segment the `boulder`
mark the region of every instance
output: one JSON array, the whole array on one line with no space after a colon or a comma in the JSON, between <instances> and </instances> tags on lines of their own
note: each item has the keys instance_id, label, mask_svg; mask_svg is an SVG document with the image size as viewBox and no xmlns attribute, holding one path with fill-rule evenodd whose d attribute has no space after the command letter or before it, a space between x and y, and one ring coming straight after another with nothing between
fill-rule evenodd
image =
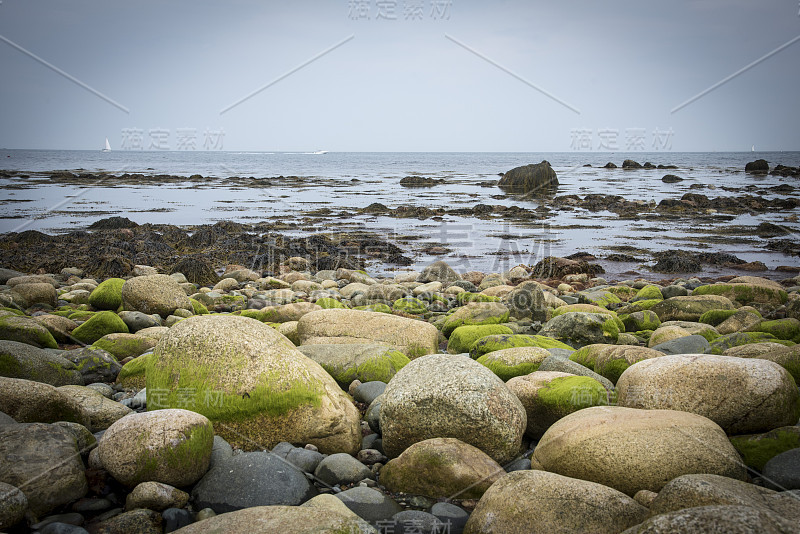
<instances>
[{"instance_id":1,"label":"boulder","mask_svg":"<svg viewBox=\"0 0 800 534\"><path fill-rule=\"evenodd\" d=\"M446 337L450 337L453 331L459 327L465 326L488 325L493 325L503 323L509 320L509 309L503 304L496 302L472 302L459 308L448 317L442 328L442 332Z\"/></svg>"},{"instance_id":2,"label":"boulder","mask_svg":"<svg viewBox=\"0 0 800 534\"><path fill-rule=\"evenodd\" d=\"M60 386L70 384L83 385L84 381L80 371L76 369L74 364L61 356L25 343L2 340L0 344L0 376L36 381L56 386Z\"/></svg>"},{"instance_id":3,"label":"boulder","mask_svg":"<svg viewBox=\"0 0 800 534\"><path fill-rule=\"evenodd\" d=\"M383 450L388 457L396 457L413 444L431 438L455 438L478 448L500 463L513 459L519 452L526 423L525 411L520 402L494 373L466 356L434 354L413 361L396 374L381 397L380 414L380 426L383 436ZM479 427L475 427L475 421L480 421Z\"/></svg>"},{"instance_id":4,"label":"boulder","mask_svg":"<svg viewBox=\"0 0 800 534\"><path fill-rule=\"evenodd\" d=\"M519 376L508 381L507 387L520 400L527 414L527 424L526 435L535 440L540 439L547 429L560 419L580 409L608 404L607 391L601 384L592 378L551 371L538 371L523 376Z\"/></svg>"},{"instance_id":5,"label":"boulder","mask_svg":"<svg viewBox=\"0 0 800 534\"><path fill-rule=\"evenodd\" d=\"M679 337L653 346L652 350L669 355L692 354L700 354L710 351L711 345L706 338L700 335L687 335L689 336Z\"/></svg>"},{"instance_id":6,"label":"boulder","mask_svg":"<svg viewBox=\"0 0 800 534\"><path fill-rule=\"evenodd\" d=\"M491 335L481 338L474 342L470 350L470 355L473 359L477 359L485 354L500 350L518 347L537 347L547 349L556 348L574 351L571 346L549 337L538 335L529 335L519 334L509 335L501 334L499 335Z\"/></svg>"},{"instance_id":7,"label":"boulder","mask_svg":"<svg viewBox=\"0 0 800 534\"><path fill-rule=\"evenodd\" d=\"M125 507L128 510L143 508L161 512L169 508L182 508L188 504L189 499L189 495L185 492L166 484L150 481L138 484L127 497Z\"/></svg>"},{"instance_id":8,"label":"boulder","mask_svg":"<svg viewBox=\"0 0 800 534\"><path fill-rule=\"evenodd\" d=\"M73 338L85 344L92 344L108 334L117 333L128 333L128 328L124 321L115 313L111 311L102 311L93 315L86 321L73 330L72 335Z\"/></svg>"},{"instance_id":9,"label":"boulder","mask_svg":"<svg viewBox=\"0 0 800 534\"><path fill-rule=\"evenodd\" d=\"M542 326L539 335L556 339L576 348L599 343L615 343L619 336L620 331L624 331L624 325L617 317L599 313L572 312L556 316Z\"/></svg>"},{"instance_id":10,"label":"boulder","mask_svg":"<svg viewBox=\"0 0 800 534\"><path fill-rule=\"evenodd\" d=\"M796 423L800 417L800 396L791 375L777 364L762 360L709 355L671 355L639 362L626 370L617 383L618 405L632 408L676 410L698 414L710 419L719 425L729 434L737 434L761 432Z\"/></svg>"},{"instance_id":11,"label":"boulder","mask_svg":"<svg viewBox=\"0 0 800 534\"><path fill-rule=\"evenodd\" d=\"M505 381L537 371L542 362L550 356L550 352L545 349L538 347L517 347L490 352L478 358L477 362L485 366L500 378Z\"/></svg>"},{"instance_id":12,"label":"boulder","mask_svg":"<svg viewBox=\"0 0 800 534\"><path fill-rule=\"evenodd\" d=\"M467 522L464 532L468 534L495 533L529 533L540 532L616 534L643 521L648 515L647 509L625 494L604 485L537 470L511 472L497 482L486 492Z\"/></svg>"},{"instance_id":13,"label":"boulder","mask_svg":"<svg viewBox=\"0 0 800 534\"><path fill-rule=\"evenodd\" d=\"M352 485L366 479L371 479L375 476L368 467L349 454L341 453L329 455L320 461L314 472L315 478L320 481L329 486L340 485Z\"/></svg>"},{"instance_id":14,"label":"boulder","mask_svg":"<svg viewBox=\"0 0 800 534\"><path fill-rule=\"evenodd\" d=\"M694 289L692 295L709 296L723 296L742 305L765 306L775 308L787 302L788 296L786 291L770 284L760 283L738 283L716 284L701 286Z\"/></svg>"},{"instance_id":15,"label":"boulder","mask_svg":"<svg viewBox=\"0 0 800 534\"><path fill-rule=\"evenodd\" d=\"M34 320L46 328L53 336L58 343L71 343L71 333L78 325L77 323L65 317L49 314L33 316Z\"/></svg>"},{"instance_id":16,"label":"boulder","mask_svg":"<svg viewBox=\"0 0 800 534\"><path fill-rule=\"evenodd\" d=\"M127 333L113 333L107 334L92 344L92 349L100 349L111 354L119 361L129 357L134 358L153 349L157 340L139 335Z\"/></svg>"},{"instance_id":17,"label":"boulder","mask_svg":"<svg viewBox=\"0 0 800 534\"><path fill-rule=\"evenodd\" d=\"M491 335L502 334L513 334L513 332L509 327L498 324L488 324L486 325L473 325L461 326L452 331L448 341L447 349L449 354L459 354L468 352L474 342L483 337Z\"/></svg>"},{"instance_id":18,"label":"boulder","mask_svg":"<svg viewBox=\"0 0 800 534\"><path fill-rule=\"evenodd\" d=\"M107 429L114 423L120 419L134 412L130 408L110 399L108 399L98 392L93 389L79 385L68 385L57 388L59 391L75 400L89 417L89 428L94 432Z\"/></svg>"},{"instance_id":19,"label":"boulder","mask_svg":"<svg viewBox=\"0 0 800 534\"><path fill-rule=\"evenodd\" d=\"M33 319L26 316L20 316L12 314L4 315L0 312L0 340L4 340L15 341L28 344L40 348L59 348L55 339L48 329Z\"/></svg>"},{"instance_id":20,"label":"boulder","mask_svg":"<svg viewBox=\"0 0 800 534\"><path fill-rule=\"evenodd\" d=\"M0 529L7 529L22 521L28 508L28 501L26 496L21 490L14 486L0 481Z\"/></svg>"},{"instance_id":21,"label":"boulder","mask_svg":"<svg viewBox=\"0 0 800 534\"><path fill-rule=\"evenodd\" d=\"M490 486L505 475L503 468L496 462L482 451L455 438L433 438L413 444L398 457L388 462L380 472L380 482L390 491L422 495L435 499L441 498L452 499L479 499ZM426 473L423 478L419 473Z\"/></svg>"},{"instance_id":22,"label":"boulder","mask_svg":"<svg viewBox=\"0 0 800 534\"><path fill-rule=\"evenodd\" d=\"M648 347L652 348L654 346L683 337L686 337L692 334L677 326L664 326L663 324L651 334L648 343Z\"/></svg>"},{"instance_id":23,"label":"boulder","mask_svg":"<svg viewBox=\"0 0 800 534\"><path fill-rule=\"evenodd\" d=\"M618 406L602 406L583 409L562 418L547 430L535 450L533 458L547 471L607 485L631 496L643 489L657 492L670 480L684 474L709 473L744 480L747 475L738 455L719 426L707 418L691 413L667 410L642 410Z\"/></svg>"},{"instance_id":24,"label":"boulder","mask_svg":"<svg viewBox=\"0 0 800 534\"><path fill-rule=\"evenodd\" d=\"M91 292L88 302L92 307L98 310L104 310L117 311L123 304L122 290L125 280L120 278L109 278L101 283Z\"/></svg>"},{"instance_id":25,"label":"boulder","mask_svg":"<svg viewBox=\"0 0 800 534\"><path fill-rule=\"evenodd\" d=\"M104 468L119 482L130 487L147 481L160 482L177 487L189 486L199 480L205 473L209 466L213 442L214 430L209 420L200 414L181 409L165 409L152 412L131 414L118 420L106 430L98 444L99 458Z\"/></svg>"},{"instance_id":26,"label":"boulder","mask_svg":"<svg viewBox=\"0 0 800 534\"><path fill-rule=\"evenodd\" d=\"M0 410L20 423L53 423L57 421L67 421L79 423L85 426L89 427L89 417L80 404L51 385L28 380L0 377Z\"/></svg>"},{"instance_id":27,"label":"boulder","mask_svg":"<svg viewBox=\"0 0 800 534\"><path fill-rule=\"evenodd\" d=\"M532 281L521 283L503 297L503 302L509 309L512 316L516 317L525 318L544 323L547 319L547 305L543 290L537 282ZM527 279L528 273L523 268L524 276Z\"/></svg>"},{"instance_id":28,"label":"boulder","mask_svg":"<svg viewBox=\"0 0 800 534\"><path fill-rule=\"evenodd\" d=\"M636 332L644 330L657 330L661 324L661 322L656 313L651 310L643 310L619 316L625 327L626 332Z\"/></svg>"},{"instance_id":29,"label":"boulder","mask_svg":"<svg viewBox=\"0 0 800 534\"><path fill-rule=\"evenodd\" d=\"M114 357L106 351L89 347L81 348L62 352L61 356L71 362L79 371L83 378L84 384L91 384L97 382L113 382L117 377L122 367Z\"/></svg>"},{"instance_id":30,"label":"boulder","mask_svg":"<svg viewBox=\"0 0 800 534\"><path fill-rule=\"evenodd\" d=\"M554 371L589 377L597 381L603 385L608 392L613 392L615 388L613 383L606 378L596 373L587 367L569 359L569 355L563 355L551 354L551 356L545 359L539 367L538 371Z\"/></svg>"},{"instance_id":31,"label":"boulder","mask_svg":"<svg viewBox=\"0 0 800 534\"><path fill-rule=\"evenodd\" d=\"M192 309L191 301L175 279L167 275L156 274L154 275L134 277L126 281L122 288L123 305L126 310L137 311L147 314L157 314L164 318L173 314L178 309Z\"/></svg>"},{"instance_id":32,"label":"boulder","mask_svg":"<svg viewBox=\"0 0 800 534\"><path fill-rule=\"evenodd\" d=\"M430 282L436 282L447 283L461 280L461 276L456 272L444 261L437 261L423 269L418 278L418 281L423 283Z\"/></svg>"},{"instance_id":33,"label":"boulder","mask_svg":"<svg viewBox=\"0 0 800 534\"><path fill-rule=\"evenodd\" d=\"M762 322L762 317L754 313L745 310L735 311L735 312L720 323L716 327L719 334L724 335L746 330L756 327Z\"/></svg>"},{"instance_id":34,"label":"boulder","mask_svg":"<svg viewBox=\"0 0 800 534\"><path fill-rule=\"evenodd\" d=\"M192 500L197 508L210 508L219 514L247 508L262 506L283 505L297 506L315 496L318 492L302 472L290 463L269 452L250 452L231 456L210 469L194 487L192 491Z\"/></svg>"},{"instance_id":35,"label":"boulder","mask_svg":"<svg viewBox=\"0 0 800 534\"><path fill-rule=\"evenodd\" d=\"M347 344L309 345L301 346L298 350L322 366L337 382L343 388L347 388L352 381L357 379L362 382L378 381L388 383L391 378L410 361L403 353L396 350L393 346L379 343L369 344Z\"/></svg>"},{"instance_id":36,"label":"boulder","mask_svg":"<svg viewBox=\"0 0 800 534\"><path fill-rule=\"evenodd\" d=\"M270 448L281 441L303 444L312 443L323 453L345 452L355 454L360 444L359 414L352 402L335 381L320 365L304 355L287 339L272 328L254 319L230 315L203 315L185 319L171 328L154 349L154 357L146 365L147 404L149 409L184 407L206 416L215 423L216 432L233 445L246 450ZM322 313L350 310L324 310Z\"/></svg>"},{"instance_id":37,"label":"boulder","mask_svg":"<svg viewBox=\"0 0 800 534\"><path fill-rule=\"evenodd\" d=\"M438 351L438 330L430 323L382 313L344 309L329 309L312 312L302 317L298 324L298 335L303 345L339 343L372 343L377 342L391 345L411 359Z\"/></svg>"},{"instance_id":38,"label":"boulder","mask_svg":"<svg viewBox=\"0 0 800 534\"><path fill-rule=\"evenodd\" d=\"M396 514L403 510L393 499L374 489L366 487L355 487L336 494L335 496L344 503L345 506L364 520L369 522L375 524L389 520Z\"/></svg>"},{"instance_id":39,"label":"boulder","mask_svg":"<svg viewBox=\"0 0 800 534\"><path fill-rule=\"evenodd\" d=\"M260 532L291 533L357 533L372 534L378 532L352 514L326 508L287 506L256 506L218 515L192 524L177 530L175 534L253 534L255 524Z\"/></svg>"},{"instance_id":40,"label":"boulder","mask_svg":"<svg viewBox=\"0 0 800 534\"><path fill-rule=\"evenodd\" d=\"M30 511L37 516L44 516L62 506L83 497L88 491L81 454L75 436L65 428L55 425L33 423L0 426L0 482L16 486L24 493Z\"/></svg>"},{"instance_id":41,"label":"boulder","mask_svg":"<svg viewBox=\"0 0 800 534\"><path fill-rule=\"evenodd\" d=\"M789 534L796 531L796 524L774 513L757 508L735 505L719 505L717 506L703 506L685 509L654 516L640 524L626 530L621 534L670 534L678 532L701 532L740 533Z\"/></svg>"},{"instance_id":42,"label":"boulder","mask_svg":"<svg viewBox=\"0 0 800 534\"><path fill-rule=\"evenodd\" d=\"M754 161L747 163L745 167L745 172L752 174L767 174L769 171L769 163L763 159L759 159Z\"/></svg>"},{"instance_id":43,"label":"boulder","mask_svg":"<svg viewBox=\"0 0 800 534\"><path fill-rule=\"evenodd\" d=\"M659 319L663 322L674 320L687 321L698 321L701 315L711 310L733 310L735 307L729 298L715 294L707 294L697 293L696 289L692 296L678 296L669 298L657 303L650 309L658 315Z\"/></svg>"},{"instance_id":44,"label":"boulder","mask_svg":"<svg viewBox=\"0 0 800 534\"><path fill-rule=\"evenodd\" d=\"M514 168L506 172L498 182L498 186L502 189L513 193L536 194L536 193L543 194L551 191L559 185L556 173L552 168L549 162L544 159L541 163L535 164L531 164Z\"/></svg>"},{"instance_id":45,"label":"boulder","mask_svg":"<svg viewBox=\"0 0 800 534\"><path fill-rule=\"evenodd\" d=\"M57 296L55 287L52 284L44 282L26 283L15 285L11 290L10 294L14 303L19 305L20 308L28 308L36 304L44 304L54 308L57 304Z\"/></svg>"},{"instance_id":46,"label":"boulder","mask_svg":"<svg viewBox=\"0 0 800 534\"><path fill-rule=\"evenodd\" d=\"M763 469L763 475L768 487L779 491L794 490L800 489L800 448L795 448L778 454L769 460L768 460ZM796 520L800 520L800 512L796 518Z\"/></svg>"}]
</instances>

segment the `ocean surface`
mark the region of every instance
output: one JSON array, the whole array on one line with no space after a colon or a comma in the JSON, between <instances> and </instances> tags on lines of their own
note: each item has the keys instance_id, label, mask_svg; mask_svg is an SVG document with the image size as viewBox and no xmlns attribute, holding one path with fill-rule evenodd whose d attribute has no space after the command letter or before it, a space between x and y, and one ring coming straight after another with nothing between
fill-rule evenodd
<instances>
[{"instance_id":1,"label":"ocean surface","mask_svg":"<svg viewBox=\"0 0 800 534\"><path fill-rule=\"evenodd\" d=\"M299 235L361 228L378 232L406 249L418 268L436 259L445 259L458 270L501 271L519 263L533 264L546 255L567 255L581 250L596 255L609 272L634 271L654 279L663 276L648 272L649 263L602 262L612 252L653 252L670 249L732 253L746 261L763 261L771 270L780 265L797 265L799 258L764 248L767 242L753 233L752 228L762 222L776 223L792 232L800 231L796 213L775 212L664 219L652 210L636 220L621 219L614 213L578 209L550 211L543 221L514 222L451 216L422 220L355 214L356 210L377 202L394 209L402 205L449 209L484 204L516 205L530 210L547 206L547 199L522 199L505 196L499 188L480 186L481 182L498 180L498 174L521 165L549 160L561 182L556 195L607 194L655 204L666 198L677 198L690 191L713 197L751 194L769 198L797 196L799 192L779 193L767 189L784 183L800 188L800 180L790 177L746 175L743 171L747 162L762 158L774 165L800 166L800 152L692 153L663 152L603 153L581 152L551 153L305 153L169 151L61 151L0 149L0 169L13 172L11 178L0 178L0 233L33 229L53 234L83 228L100 219L119 214L140 223L201 224L225 220L253 223L263 221L298 223L284 233ZM51 184L39 174L57 170L86 173L204 176L203 181L120 185L107 178L83 185ZM624 159L678 166L674 170L602 168L609 161L621 166ZM404 188L398 182L407 175L429 176L445 182L432 188ZM235 176L264 180L265 187L251 187L223 180ZM307 213L327 207L333 214L329 219L307 218ZM660 179L666 174L676 174L685 180L667 185ZM799 242L796 232L784 237ZM725 232L740 226L742 231Z\"/></svg>"}]
</instances>

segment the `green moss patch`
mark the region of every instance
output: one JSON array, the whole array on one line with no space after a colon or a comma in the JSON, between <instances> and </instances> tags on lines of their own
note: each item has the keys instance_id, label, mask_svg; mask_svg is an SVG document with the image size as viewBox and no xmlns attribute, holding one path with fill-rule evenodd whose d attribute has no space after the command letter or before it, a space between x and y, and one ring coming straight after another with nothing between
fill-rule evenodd
<instances>
[{"instance_id":1,"label":"green moss patch","mask_svg":"<svg viewBox=\"0 0 800 534\"><path fill-rule=\"evenodd\" d=\"M448 342L448 352L455 354L470 352L469 351L474 342L483 337L499 334L513 334L513 331L508 327L500 325L467 325L456 328L452 333Z\"/></svg>"},{"instance_id":2,"label":"green moss patch","mask_svg":"<svg viewBox=\"0 0 800 534\"><path fill-rule=\"evenodd\" d=\"M800 321L793 318L787 318L783 319L766 321L761 322L758 327L758 331L770 334L782 340L792 340L796 342L800 339Z\"/></svg>"},{"instance_id":3,"label":"green moss patch","mask_svg":"<svg viewBox=\"0 0 800 534\"><path fill-rule=\"evenodd\" d=\"M481 338L474 342L470 349L470 355L473 359L477 359L485 354L499 350L516 347L538 347L547 349L552 348L563 348L572 351L573 347L552 338L536 335L524 335L520 334L504 335L491 335Z\"/></svg>"},{"instance_id":4,"label":"green moss patch","mask_svg":"<svg viewBox=\"0 0 800 534\"><path fill-rule=\"evenodd\" d=\"M117 378L117 382L125 388L131 388L139 390L146 387L146 369L155 357L153 353L149 353L133 359L124 365L118 374Z\"/></svg>"},{"instance_id":5,"label":"green moss patch","mask_svg":"<svg viewBox=\"0 0 800 534\"><path fill-rule=\"evenodd\" d=\"M91 344L108 334L115 333L129 333L128 327L120 317L115 313L111 311L103 311L95 314L88 320L73 330L72 337L79 341L87 344Z\"/></svg>"},{"instance_id":6,"label":"green moss patch","mask_svg":"<svg viewBox=\"0 0 800 534\"><path fill-rule=\"evenodd\" d=\"M763 434L736 436L729 438L734 447L742 457L744 463L749 467L762 471L765 465L771 458L789 450L800 447L800 426L778 428Z\"/></svg>"},{"instance_id":7,"label":"green moss patch","mask_svg":"<svg viewBox=\"0 0 800 534\"><path fill-rule=\"evenodd\" d=\"M587 407L604 405L608 404L608 395L606 389L597 381L590 377L576 376L560 377L554 379L546 386L538 390L537 399L543 405L549 407L554 411L562 413L570 413Z\"/></svg>"},{"instance_id":8,"label":"green moss patch","mask_svg":"<svg viewBox=\"0 0 800 534\"><path fill-rule=\"evenodd\" d=\"M537 371L541 364L541 360L521 361L517 363L513 363L503 358L502 353L488 353L478 358L477 362L485 366L501 379L505 382L515 377L524 376Z\"/></svg>"},{"instance_id":9,"label":"green moss patch","mask_svg":"<svg viewBox=\"0 0 800 534\"><path fill-rule=\"evenodd\" d=\"M355 307L354 310L371 311L380 313L384 313L391 314L392 312L392 308L385 304L380 303L378 304L374 304L362 306Z\"/></svg>"},{"instance_id":10,"label":"green moss patch","mask_svg":"<svg viewBox=\"0 0 800 534\"><path fill-rule=\"evenodd\" d=\"M717 326L738 312L740 310L735 309L731 310L710 310L702 314L699 319L698 322L711 325L715 327Z\"/></svg>"},{"instance_id":11,"label":"green moss patch","mask_svg":"<svg viewBox=\"0 0 800 534\"><path fill-rule=\"evenodd\" d=\"M457 303L460 305L464 305L470 302L500 302L501 299L499 297L491 296L479 293L463 292L456 296Z\"/></svg>"},{"instance_id":12,"label":"green moss patch","mask_svg":"<svg viewBox=\"0 0 800 534\"><path fill-rule=\"evenodd\" d=\"M420 315L426 313L428 309L425 303L417 298L408 297L396 300L393 304L393 310L412 315Z\"/></svg>"},{"instance_id":13,"label":"green moss patch","mask_svg":"<svg viewBox=\"0 0 800 534\"><path fill-rule=\"evenodd\" d=\"M707 353L720 355L729 348L753 343L770 342L779 343L788 346L795 345L790 341L781 340L771 334L760 332L737 332L731 334L723 335L710 342L711 346Z\"/></svg>"},{"instance_id":14,"label":"green moss patch","mask_svg":"<svg viewBox=\"0 0 800 534\"><path fill-rule=\"evenodd\" d=\"M209 311L206 306L197 300L190 297L190 301L192 305L192 310L195 315L202 315L209 314Z\"/></svg>"},{"instance_id":15,"label":"green moss patch","mask_svg":"<svg viewBox=\"0 0 800 534\"><path fill-rule=\"evenodd\" d=\"M177 444L154 451L144 446L143 442L149 437L147 433L141 434L137 448L141 453L136 462L136 470L133 476L134 485L143 481L158 480L158 473L165 469L178 473L193 470L199 462L209 455L213 445L214 432L212 424L196 424L184 433L184 439L180 440Z\"/></svg>"},{"instance_id":16,"label":"green moss patch","mask_svg":"<svg viewBox=\"0 0 800 534\"><path fill-rule=\"evenodd\" d=\"M118 360L122 360L128 357L136 357L152 349L156 344L155 340L132 334L111 334L103 337L92 344L91 348L100 349L110 353Z\"/></svg>"},{"instance_id":17,"label":"green moss patch","mask_svg":"<svg viewBox=\"0 0 800 534\"><path fill-rule=\"evenodd\" d=\"M41 348L58 348L58 344L50 331L42 325L28 317L8 314L0 317L0 339L15 341L35 346Z\"/></svg>"},{"instance_id":18,"label":"green moss patch","mask_svg":"<svg viewBox=\"0 0 800 534\"><path fill-rule=\"evenodd\" d=\"M316 300L315 304L319 306L324 309L331 309L348 308L343 303L336 299L331 297L324 297Z\"/></svg>"},{"instance_id":19,"label":"green moss patch","mask_svg":"<svg viewBox=\"0 0 800 534\"><path fill-rule=\"evenodd\" d=\"M645 330L655 330L662 324L656 313L650 310L644 310L642 311L620 315L619 318L622 322L626 332L635 332Z\"/></svg>"},{"instance_id":20,"label":"green moss patch","mask_svg":"<svg viewBox=\"0 0 800 534\"><path fill-rule=\"evenodd\" d=\"M569 359L584 366L593 371L594 371L595 360L602 351L614 345L604 344L591 344L593 345L588 345L577 350L570 355Z\"/></svg>"},{"instance_id":21,"label":"green moss patch","mask_svg":"<svg viewBox=\"0 0 800 534\"><path fill-rule=\"evenodd\" d=\"M123 302L122 295L122 290L125 280L118 278L109 278L97 286L92 292L89 297L89 304L94 308L100 310L108 310L115 311L121 307Z\"/></svg>"},{"instance_id":22,"label":"green moss patch","mask_svg":"<svg viewBox=\"0 0 800 534\"><path fill-rule=\"evenodd\" d=\"M663 300L663 295L659 286L650 284L644 287L637 292L632 301L655 300Z\"/></svg>"},{"instance_id":23,"label":"green moss patch","mask_svg":"<svg viewBox=\"0 0 800 534\"><path fill-rule=\"evenodd\" d=\"M720 295L736 301L743 305L762 304L780 305L785 304L788 298L788 292L768 287L751 284L714 284L712 285L700 286L693 291L691 295Z\"/></svg>"}]
</instances>

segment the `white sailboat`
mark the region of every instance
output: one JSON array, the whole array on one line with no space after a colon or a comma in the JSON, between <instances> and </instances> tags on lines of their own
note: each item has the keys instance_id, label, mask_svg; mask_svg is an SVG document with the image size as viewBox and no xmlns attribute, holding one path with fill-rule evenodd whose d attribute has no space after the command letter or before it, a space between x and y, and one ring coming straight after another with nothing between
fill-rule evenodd
<instances>
[{"instance_id":1,"label":"white sailboat","mask_svg":"<svg viewBox=\"0 0 800 534\"><path fill-rule=\"evenodd\" d=\"M106 138L105 141L105 145L103 149L102 148L102 152L110 152L111 150L110 144L108 138Z\"/></svg>"},{"instance_id":2,"label":"white sailboat","mask_svg":"<svg viewBox=\"0 0 800 534\"><path fill-rule=\"evenodd\" d=\"M755 152L755 148L754 145L752 145L751 150L751 152Z\"/></svg>"}]
</instances>

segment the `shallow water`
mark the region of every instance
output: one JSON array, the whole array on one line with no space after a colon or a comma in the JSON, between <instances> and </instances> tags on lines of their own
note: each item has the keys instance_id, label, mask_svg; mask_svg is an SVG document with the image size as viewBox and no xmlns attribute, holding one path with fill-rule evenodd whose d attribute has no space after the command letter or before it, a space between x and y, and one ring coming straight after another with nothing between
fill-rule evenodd
<instances>
[{"instance_id":1,"label":"shallow water","mask_svg":"<svg viewBox=\"0 0 800 534\"><path fill-rule=\"evenodd\" d=\"M543 221L515 222L451 216L425 220L353 214L357 210L377 201L391 208L407 205L452 209L480 204L514 205L530 209L548 205L546 200L508 198L496 187L481 187L477 183L498 180L498 174L520 165L548 160L557 172L560 184L556 195L610 194L657 204L663 198L678 198L690 191L713 197L751 194L768 198L786 197L766 189L781 184L800 186L798 178L771 176L757 177L743 173L746 162L763 157L773 165L800 166L800 152L774 153L518 153L330 153L322 155L300 153L165 152L0 151L0 167L30 174L30 178L0 178L0 233L33 229L52 233L83 228L97 220L116 214L139 222L191 225L227 220L251 223L266 220L301 223L289 233L300 235L314 231L333 231L361 227L387 235L411 253L417 268L436 259L445 259L459 270L498 271L520 263L531 264L548 255L566 255L582 250L596 255L610 273L634 270L652 278L663 276L647 272L647 264L604 262L602 257L619 250L648 259L649 252L678 248L696 251L727 251L747 261L763 261L771 270L780 265L798 265L798 258L765 249L766 241L752 233L752 227L767 220L798 232L797 213L775 212L737 215L711 214L669 219L645 209L637 220L621 219L616 213L583 210L551 210ZM90 187L53 184L37 179L36 173L63 169L78 172L135 173L209 177L199 184L194 182L120 186L107 179ZM601 168L608 160L620 165L627 158L678 167L674 170ZM430 188L404 188L398 181L409 174L446 179L446 183ZM216 180L233 176L254 177L269 181L268 187L231 186ZM303 217L319 207L332 209L332 217ZM685 179L678 184L664 184L660 177L673 173ZM432 255L421 250L434 245L445 248ZM299 176L305 179L280 180L278 176ZM706 266L707 274L723 274ZM703 185L703 189L691 189L692 184ZM798 242L796 234L785 237Z\"/></svg>"}]
</instances>

